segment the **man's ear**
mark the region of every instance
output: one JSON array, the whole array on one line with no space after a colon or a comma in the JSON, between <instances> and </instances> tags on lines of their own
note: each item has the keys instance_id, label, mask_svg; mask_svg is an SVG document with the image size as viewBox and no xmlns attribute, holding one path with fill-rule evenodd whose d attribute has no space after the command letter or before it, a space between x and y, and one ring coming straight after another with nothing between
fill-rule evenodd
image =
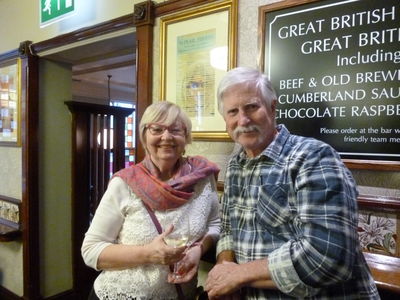
<instances>
[{"instance_id":1,"label":"man's ear","mask_svg":"<svg viewBox=\"0 0 400 300\"><path fill-rule=\"evenodd\" d=\"M274 119L276 118L276 112L277 100L275 99L271 101L270 110L271 114Z\"/></svg>"},{"instance_id":2,"label":"man's ear","mask_svg":"<svg viewBox=\"0 0 400 300\"><path fill-rule=\"evenodd\" d=\"M272 99L271 106L271 111L274 112L276 111L277 101L275 98L273 101Z\"/></svg>"},{"instance_id":3,"label":"man's ear","mask_svg":"<svg viewBox=\"0 0 400 300\"><path fill-rule=\"evenodd\" d=\"M270 105L271 113L274 117L275 116L276 110L276 106L278 102L275 98L274 100L271 101L271 107Z\"/></svg>"}]
</instances>

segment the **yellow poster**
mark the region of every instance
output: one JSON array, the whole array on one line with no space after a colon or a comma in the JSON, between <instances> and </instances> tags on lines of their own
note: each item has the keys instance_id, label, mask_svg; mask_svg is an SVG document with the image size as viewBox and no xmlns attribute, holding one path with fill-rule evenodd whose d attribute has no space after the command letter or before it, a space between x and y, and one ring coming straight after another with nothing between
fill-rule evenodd
<instances>
[{"instance_id":1,"label":"yellow poster","mask_svg":"<svg viewBox=\"0 0 400 300\"><path fill-rule=\"evenodd\" d=\"M203 31L177 37L177 63L176 61L177 87L176 89L177 93L177 104L183 108L190 118L196 118L200 120L204 117L214 116L216 114L215 107L215 70L210 63L210 50L214 48L216 43L216 33L214 28L209 30Z\"/></svg>"}]
</instances>

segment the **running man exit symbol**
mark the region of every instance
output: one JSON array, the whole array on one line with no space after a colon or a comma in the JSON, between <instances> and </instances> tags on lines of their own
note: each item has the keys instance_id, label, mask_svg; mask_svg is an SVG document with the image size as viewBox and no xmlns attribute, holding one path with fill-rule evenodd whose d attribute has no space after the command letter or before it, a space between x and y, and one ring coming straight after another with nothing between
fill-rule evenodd
<instances>
[{"instance_id":1,"label":"running man exit symbol","mask_svg":"<svg viewBox=\"0 0 400 300\"><path fill-rule=\"evenodd\" d=\"M74 12L75 7L74 4L74 0L40 0L40 23L41 27L48 25L65 17Z\"/></svg>"}]
</instances>

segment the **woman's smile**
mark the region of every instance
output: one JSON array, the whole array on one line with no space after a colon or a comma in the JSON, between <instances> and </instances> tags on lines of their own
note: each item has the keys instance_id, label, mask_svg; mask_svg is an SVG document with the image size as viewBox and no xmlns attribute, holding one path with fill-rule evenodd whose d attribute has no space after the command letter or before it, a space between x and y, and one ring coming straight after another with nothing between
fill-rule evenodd
<instances>
[{"instance_id":1,"label":"woman's smile","mask_svg":"<svg viewBox=\"0 0 400 300\"><path fill-rule=\"evenodd\" d=\"M160 148L165 149L172 149L176 147L174 144L161 144L157 146Z\"/></svg>"}]
</instances>

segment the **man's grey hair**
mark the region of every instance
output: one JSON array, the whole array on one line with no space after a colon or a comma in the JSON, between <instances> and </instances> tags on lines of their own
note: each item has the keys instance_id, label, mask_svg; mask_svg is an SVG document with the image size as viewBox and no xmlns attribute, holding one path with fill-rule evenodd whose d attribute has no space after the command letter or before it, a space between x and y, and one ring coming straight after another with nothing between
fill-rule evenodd
<instances>
[{"instance_id":1,"label":"man's grey hair","mask_svg":"<svg viewBox=\"0 0 400 300\"><path fill-rule=\"evenodd\" d=\"M233 86L238 84L242 84L244 83L254 87L260 92L261 99L267 107L271 107L272 102L277 99L276 93L268 76L256 69L247 67L238 67L229 71L222 79L219 84L217 92L218 105L218 109L221 115L223 115L223 101L224 93Z\"/></svg>"}]
</instances>

